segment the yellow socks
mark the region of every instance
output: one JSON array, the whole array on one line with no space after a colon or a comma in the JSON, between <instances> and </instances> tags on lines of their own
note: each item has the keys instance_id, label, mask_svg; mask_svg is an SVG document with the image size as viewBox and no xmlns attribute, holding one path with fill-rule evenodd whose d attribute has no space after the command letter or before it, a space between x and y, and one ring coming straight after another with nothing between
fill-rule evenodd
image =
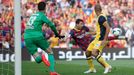
<instances>
[{"instance_id":1,"label":"yellow socks","mask_svg":"<svg viewBox=\"0 0 134 75\"><path fill-rule=\"evenodd\" d=\"M98 62L105 68L110 66L105 60L102 56L98 56L97 59Z\"/></svg>"},{"instance_id":2,"label":"yellow socks","mask_svg":"<svg viewBox=\"0 0 134 75\"><path fill-rule=\"evenodd\" d=\"M88 59L90 60L87 60L89 67L89 69L94 70L94 68L93 59Z\"/></svg>"}]
</instances>

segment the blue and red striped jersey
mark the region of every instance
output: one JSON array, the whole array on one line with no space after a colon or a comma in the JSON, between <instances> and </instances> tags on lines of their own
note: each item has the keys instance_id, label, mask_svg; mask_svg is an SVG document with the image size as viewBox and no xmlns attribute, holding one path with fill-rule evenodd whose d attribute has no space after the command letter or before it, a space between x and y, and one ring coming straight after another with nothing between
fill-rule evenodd
<instances>
[{"instance_id":1,"label":"blue and red striped jersey","mask_svg":"<svg viewBox=\"0 0 134 75\"><path fill-rule=\"evenodd\" d=\"M86 51L87 48L90 43L93 39L92 35L89 34L89 28L85 26L83 26L81 30L73 29L70 31L71 38L73 38L78 46L81 48L82 48L82 50Z\"/></svg>"}]
</instances>

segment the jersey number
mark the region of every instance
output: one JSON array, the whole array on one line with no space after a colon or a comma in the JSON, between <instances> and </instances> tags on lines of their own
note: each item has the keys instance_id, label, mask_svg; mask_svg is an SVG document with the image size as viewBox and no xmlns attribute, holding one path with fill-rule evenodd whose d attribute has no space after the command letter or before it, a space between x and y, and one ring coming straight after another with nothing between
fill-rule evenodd
<instances>
[{"instance_id":1,"label":"jersey number","mask_svg":"<svg viewBox=\"0 0 134 75\"><path fill-rule=\"evenodd\" d=\"M27 28L29 29L33 29L34 28L33 24L36 19L36 16L31 16L27 24Z\"/></svg>"}]
</instances>

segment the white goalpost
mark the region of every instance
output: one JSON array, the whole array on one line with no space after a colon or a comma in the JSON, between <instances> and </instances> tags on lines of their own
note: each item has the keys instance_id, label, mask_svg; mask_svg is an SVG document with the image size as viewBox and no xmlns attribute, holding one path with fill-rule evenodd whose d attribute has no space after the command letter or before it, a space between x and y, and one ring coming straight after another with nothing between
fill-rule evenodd
<instances>
[{"instance_id":1,"label":"white goalpost","mask_svg":"<svg viewBox=\"0 0 134 75\"><path fill-rule=\"evenodd\" d=\"M21 71L21 10L20 12L21 9L20 4L20 0L14 0L14 12L15 14L14 18L14 22L15 26L14 24L15 36L14 40L15 38L15 75L21 75L22 74Z\"/></svg>"}]
</instances>

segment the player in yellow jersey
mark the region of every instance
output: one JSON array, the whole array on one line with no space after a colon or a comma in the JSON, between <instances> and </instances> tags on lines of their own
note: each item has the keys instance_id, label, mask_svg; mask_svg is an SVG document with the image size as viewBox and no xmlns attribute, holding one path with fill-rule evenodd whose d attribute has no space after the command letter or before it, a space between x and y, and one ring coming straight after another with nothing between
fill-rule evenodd
<instances>
[{"instance_id":1,"label":"player in yellow jersey","mask_svg":"<svg viewBox=\"0 0 134 75\"><path fill-rule=\"evenodd\" d=\"M59 42L59 38L54 36L54 33L53 35L49 40L51 49L52 48L55 48L53 47L58 46Z\"/></svg>"},{"instance_id":2,"label":"player in yellow jersey","mask_svg":"<svg viewBox=\"0 0 134 75\"><path fill-rule=\"evenodd\" d=\"M98 4L96 4L94 10L95 8L95 12L97 16L96 32L96 37L95 38L89 45L86 52L86 55L88 55L88 59L87 57L88 60L92 60L93 57L95 57L100 64L105 68L104 73L104 74L108 74L106 73L111 72L111 68L112 68L104 59L101 55L103 48L107 45L108 41L108 35L110 30L109 23L108 25L107 20L105 16L102 12L102 9L100 5ZM91 73L91 70L89 70L85 73L88 73L90 71Z\"/></svg>"}]
</instances>

